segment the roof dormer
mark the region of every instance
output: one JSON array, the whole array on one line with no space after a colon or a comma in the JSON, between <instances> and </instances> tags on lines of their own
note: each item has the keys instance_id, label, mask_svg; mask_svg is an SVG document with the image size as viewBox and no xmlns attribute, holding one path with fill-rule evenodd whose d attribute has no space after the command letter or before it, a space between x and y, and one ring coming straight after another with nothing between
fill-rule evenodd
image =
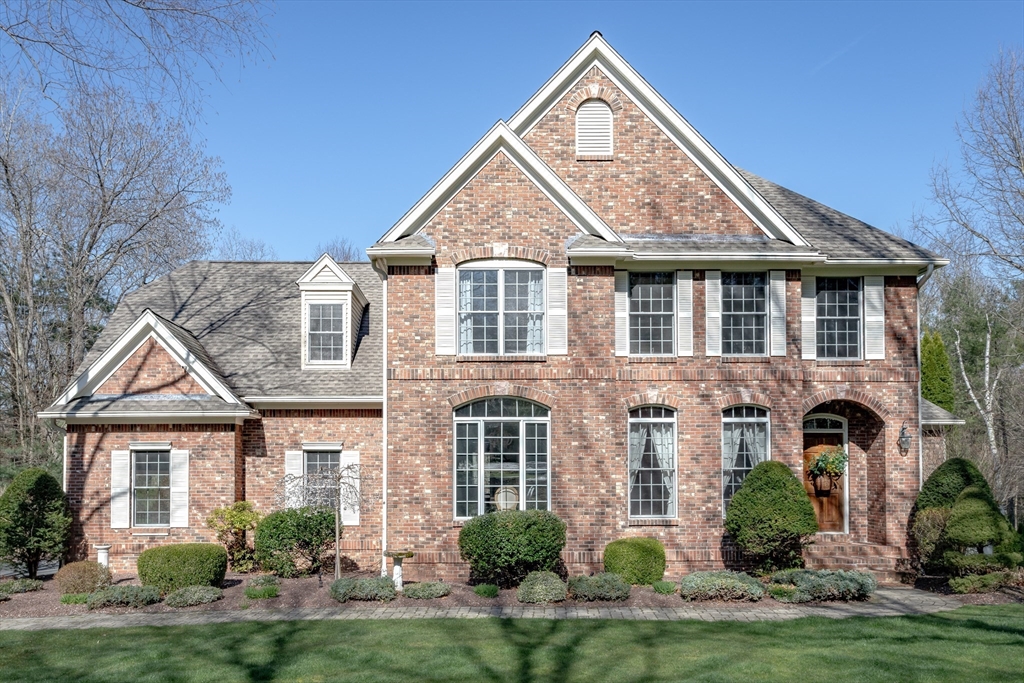
<instances>
[{"instance_id":1,"label":"roof dormer","mask_svg":"<svg viewBox=\"0 0 1024 683\"><path fill-rule=\"evenodd\" d=\"M351 367L357 337L367 301L358 285L331 256L325 253L306 272L297 282L301 292L302 364L304 368L314 368L324 366Z\"/></svg>"}]
</instances>

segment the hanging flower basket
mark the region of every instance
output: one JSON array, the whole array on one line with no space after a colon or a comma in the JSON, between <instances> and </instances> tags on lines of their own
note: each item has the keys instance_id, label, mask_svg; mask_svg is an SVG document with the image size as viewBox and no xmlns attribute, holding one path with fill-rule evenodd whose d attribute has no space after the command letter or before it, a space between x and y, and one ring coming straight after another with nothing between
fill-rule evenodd
<instances>
[{"instance_id":1,"label":"hanging flower basket","mask_svg":"<svg viewBox=\"0 0 1024 683\"><path fill-rule=\"evenodd\" d=\"M808 463L807 476L812 482L817 497L829 497L833 491L838 489L837 483L845 472L848 461L848 455L843 448L836 446L825 449Z\"/></svg>"},{"instance_id":2,"label":"hanging flower basket","mask_svg":"<svg viewBox=\"0 0 1024 683\"><path fill-rule=\"evenodd\" d=\"M821 498L826 498L831 496L832 491L838 488L837 484L837 480L828 475L812 476L810 478L813 484L815 496Z\"/></svg>"}]
</instances>

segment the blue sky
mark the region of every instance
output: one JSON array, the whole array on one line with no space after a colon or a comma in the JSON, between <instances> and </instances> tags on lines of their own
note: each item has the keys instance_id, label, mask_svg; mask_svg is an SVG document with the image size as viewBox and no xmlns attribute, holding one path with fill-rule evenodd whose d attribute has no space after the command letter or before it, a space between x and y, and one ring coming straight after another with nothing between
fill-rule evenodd
<instances>
[{"instance_id":1,"label":"blue sky","mask_svg":"<svg viewBox=\"0 0 1024 683\"><path fill-rule=\"evenodd\" d=\"M353 3L280 1L270 25L273 59L222 72L223 84L210 86L203 130L211 154L221 157L235 194L219 214L225 226L269 243L281 259L308 259L318 242L342 235L362 247L372 244L498 120L509 118L596 30L731 162L882 228L906 227L915 210L927 209L929 172L935 163L958 154L952 125L974 93L998 47L1024 44L1024 2L868 3Z\"/></svg>"}]
</instances>

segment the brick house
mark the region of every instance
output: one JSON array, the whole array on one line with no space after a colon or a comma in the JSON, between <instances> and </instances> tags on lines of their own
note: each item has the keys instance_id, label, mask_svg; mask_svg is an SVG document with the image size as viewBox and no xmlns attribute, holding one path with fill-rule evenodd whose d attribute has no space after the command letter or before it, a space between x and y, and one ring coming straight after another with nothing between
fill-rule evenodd
<instances>
[{"instance_id":1,"label":"brick house","mask_svg":"<svg viewBox=\"0 0 1024 683\"><path fill-rule=\"evenodd\" d=\"M946 259L731 165L596 33L513 117L496 125L367 252L372 263L219 263L193 262L126 297L84 363L82 374L42 416L67 425L65 483L76 514L75 535L80 556L109 544L113 567L131 571L138 552L155 544L212 538L203 521L212 509L242 498L270 510L283 476L348 462L361 465L364 505L347 513L343 551L362 567L378 567L386 548L416 551L406 567L411 578L467 578L456 547L459 527L469 517L496 509L551 509L569 524L565 562L574 573L599 569L605 544L628 535L656 536L665 543L670 574L735 565L739 559L721 524L730 498L754 464L769 458L785 462L805 481L822 530L809 555L819 566L866 566L890 576L905 551L908 516L922 478L925 437L956 418L923 408L919 392L917 289ZM848 471L825 497L806 476L806 462L830 445L849 452Z\"/></svg>"}]
</instances>

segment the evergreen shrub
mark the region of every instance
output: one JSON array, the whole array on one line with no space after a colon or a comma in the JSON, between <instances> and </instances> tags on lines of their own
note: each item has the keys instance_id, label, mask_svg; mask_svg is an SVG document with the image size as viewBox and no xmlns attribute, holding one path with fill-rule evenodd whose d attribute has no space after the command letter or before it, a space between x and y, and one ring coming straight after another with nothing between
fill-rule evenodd
<instances>
[{"instance_id":1,"label":"evergreen shrub","mask_svg":"<svg viewBox=\"0 0 1024 683\"><path fill-rule=\"evenodd\" d=\"M652 586L655 593L666 595L671 595L675 593L677 587L675 583L670 581L655 581Z\"/></svg>"},{"instance_id":2,"label":"evergreen shrub","mask_svg":"<svg viewBox=\"0 0 1024 683\"><path fill-rule=\"evenodd\" d=\"M29 468L19 473L11 482L0 498L0 563L6 563L25 572L30 579L36 579L40 561L59 559L66 551L72 520L66 497L59 482L42 468Z\"/></svg>"},{"instance_id":3,"label":"evergreen shrub","mask_svg":"<svg viewBox=\"0 0 1024 683\"><path fill-rule=\"evenodd\" d=\"M90 593L70 593L61 595L60 603L69 605L76 604L87 604Z\"/></svg>"},{"instance_id":4,"label":"evergreen shrub","mask_svg":"<svg viewBox=\"0 0 1024 683\"><path fill-rule=\"evenodd\" d=\"M992 498L991 490L983 475L973 463L963 458L951 458L940 465L927 479L919 492L915 505L917 511L933 508L952 508L963 491L970 486L980 487L983 495Z\"/></svg>"},{"instance_id":5,"label":"evergreen shrub","mask_svg":"<svg viewBox=\"0 0 1024 683\"><path fill-rule=\"evenodd\" d=\"M432 599L441 598L447 596L451 593L451 586L443 582L425 582L421 583L406 584L403 588L403 596L414 599Z\"/></svg>"},{"instance_id":6,"label":"evergreen shrub","mask_svg":"<svg viewBox=\"0 0 1024 683\"><path fill-rule=\"evenodd\" d=\"M499 594L500 590L498 586L493 584L479 584L473 588L475 594L482 597L491 598L497 598Z\"/></svg>"},{"instance_id":7,"label":"evergreen shrub","mask_svg":"<svg viewBox=\"0 0 1024 683\"><path fill-rule=\"evenodd\" d=\"M921 356L921 393L923 398L948 411L953 411L955 406L955 388L951 363L942 338L938 332L926 332L922 337L920 350Z\"/></svg>"},{"instance_id":8,"label":"evergreen shrub","mask_svg":"<svg viewBox=\"0 0 1024 683\"><path fill-rule=\"evenodd\" d=\"M560 563L560 554L566 543L566 524L551 512L536 510L510 510L491 512L468 520L460 531L458 543L462 559L470 563L472 580L496 584L505 588L517 586L530 572L556 570Z\"/></svg>"},{"instance_id":9,"label":"evergreen shrub","mask_svg":"<svg viewBox=\"0 0 1024 683\"><path fill-rule=\"evenodd\" d=\"M960 494L954 504L943 532L943 539L948 546L959 549L970 548L981 548L987 545L999 545L1015 541L1015 536L1007 520L1000 512L986 487L972 485L965 488Z\"/></svg>"},{"instance_id":10,"label":"evergreen shrub","mask_svg":"<svg viewBox=\"0 0 1024 683\"><path fill-rule=\"evenodd\" d=\"M222 598L223 594L222 589L210 586L188 586L190 587L181 588L167 595L164 601L165 604L171 607L179 608L211 603Z\"/></svg>"},{"instance_id":11,"label":"evergreen shrub","mask_svg":"<svg viewBox=\"0 0 1024 683\"><path fill-rule=\"evenodd\" d=\"M90 610L105 607L131 607L135 608L157 603L160 599L160 592L155 586L116 585L101 589L90 594L86 604Z\"/></svg>"},{"instance_id":12,"label":"evergreen shrub","mask_svg":"<svg viewBox=\"0 0 1024 683\"><path fill-rule=\"evenodd\" d=\"M528 574L522 581L517 590L517 600L522 603L541 603L560 602L565 600L567 596L567 586L556 573L548 571L536 571Z\"/></svg>"},{"instance_id":13,"label":"evergreen shrub","mask_svg":"<svg viewBox=\"0 0 1024 683\"><path fill-rule=\"evenodd\" d=\"M630 584L626 582L617 574L605 572L590 576L578 576L570 579L568 583L568 592L574 599L582 601L623 601L629 598L631 588Z\"/></svg>"},{"instance_id":14,"label":"evergreen shrub","mask_svg":"<svg viewBox=\"0 0 1024 683\"><path fill-rule=\"evenodd\" d=\"M960 577L950 578L949 585L953 592L958 594L975 593L983 593L997 590L1010 581L1011 575L1009 572L995 572L981 575L971 575Z\"/></svg>"},{"instance_id":15,"label":"evergreen shrub","mask_svg":"<svg viewBox=\"0 0 1024 683\"><path fill-rule=\"evenodd\" d=\"M55 576L54 580L62 594L72 594L91 593L111 584L111 576L109 570L98 562L84 560L67 564L60 569Z\"/></svg>"},{"instance_id":16,"label":"evergreen shrub","mask_svg":"<svg viewBox=\"0 0 1024 683\"><path fill-rule=\"evenodd\" d=\"M916 543L917 553L922 566L927 567L933 565L936 558L936 551L939 547L939 543L951 512L950 508L929 508L915 512L911 533Z\"/></svg>"},{"instance_id":17,"label":"evergreen shrub","mask_svg":"<svg viewBox=\"0 0 1024 683\"><path fill-rule=\"evenodd\" d=\"M861 571L790 569L777 572L771 575L769 592L774 598L783 602L838 601L864 600L877 589L877 582L872 574ZM776 589L777 585L785 588L780 590Z\"/></svg>"},{"instance_id":18,"label":"evergreen shrub","mask_svg":"<svg viewBox=\"0 0 1024 683\"><path fill-rule=\"evenodd\" d=\"M224 578L227 568L227 552L222 546L211 543L186 543L167 545L149 549L140 554L137 565L140 582L145 586L153 586L165 594L188 586L210 586L219 587Z\"/></svg>"},{"instance_id":19,"label":"evergreen shrub","mask_svg":"<svg viewBox=\"0 0 1024 683\"><path fill-rule=\"evenodd\" d=\"M603 556L605 572L617 574L626 582L632 585L649 585L661 580L664 574L666 562L664 546L657 538L634 537L616 540L606 545Z\"/></svg>"},{"instance_id":20,"label":"evergreen shrub","mask_svg":"<svg viewBox=\"0 0 1024 683\"><path fill-rule=\"evenodd\" d=\"M758 580L742 572L726 571L693 572L683 577L680 583L680 595L684 601L714 600L733 601L758 601L764 596L764 588Z\"/></svg>"},{"instance_id":21,"label":"evergreen shrub","mask_svg":"<svg viewBox=\"0 0 1024 683\"><path fill-rule=\"evenodd\" d=\"M357 579L354 584L349 595L349 599L360 601L366 601L389 602L393 600L397 597L397 592L392 578L388 576L380 576L380 577Z\"/></svg>"},{"instance_id":22,"label":"evergreen shrub","mask_svg":"<svg viewBox=\"0 0 1024 683\"><path fill-rule=\"evenodd\" d=\"M346 577L334 581L331 585L329 591L332 598L341 603L345 603L349 600L357 580L353 578Z\"/></svg>"},{"instance_id":23,"label":"evergreen shrub","mask_svg":"<svg viewBox=\"0 0 1024 683\"><path fill-rule=\"evenodd\" d=\"M39 580L22 578L4 581L0 581L0 592L8 595L21 593L32 592L41 590L43 586L43 582Z\"/></svg>"},{"instance_id":24,"label":"evergreen shrub","mask_svg":"<svg viewBox=\"0 0 1024 683\"><path fill-rule=\"evenodd\" d=\"M305 507L281 510L269 514L259 522L255 534L255 558L261 569L289 578L308 573L316 573L322 570L328 548L334 543L335 512L327 508L315 508Z\"/></svg>"}]
</instances>

